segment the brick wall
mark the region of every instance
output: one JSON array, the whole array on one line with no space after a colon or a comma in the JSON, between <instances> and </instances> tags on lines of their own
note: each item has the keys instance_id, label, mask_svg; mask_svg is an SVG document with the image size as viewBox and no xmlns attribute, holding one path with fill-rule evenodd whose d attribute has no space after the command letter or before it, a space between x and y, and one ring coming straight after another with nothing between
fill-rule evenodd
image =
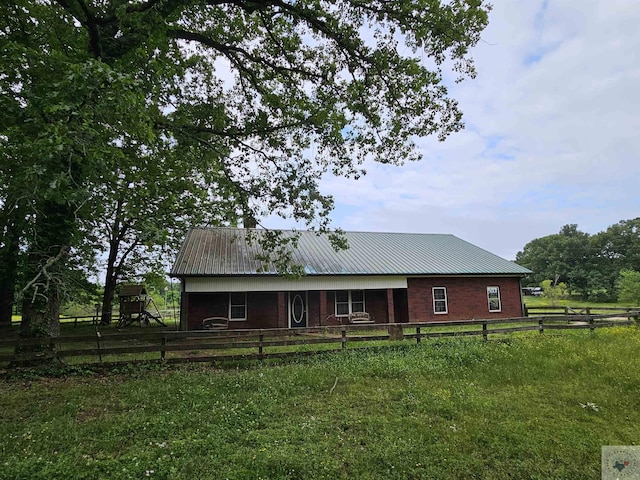
<instances>
[{"instance_id":1,"label":"brick wall","mask_svg":"<svg viewBox=\"0 0 640 480\"><path fill-rule=\"evenodd\" d=\"M248 328L279 328L278 319L280 307L278 300L278 294L274 292L247 292L247 320L229 322L229 328L239 329ZM187 330L196 330L201 328L202 320L209 317L229 317L229 293L188 293Z\"/></svg>"},{"instance_id":2,"label":"brick wall","mask_svg":"<svg viewBox=\"0 0 640 480\"><path fill-rule=\"evenodd\" d=\"M379 290L365 290L365 310L371 315L373 320L377 323L388 323L387 298L387 291L381 289ZM335 291L326 291L326 314L330 316L335 314ZM326 318L321 320L323 325L331 325L340 324L340 321L333 319L326 320Z\"/></svg>"},{"instance_id":3,"label":"brick wall","mask_svg":"<svg viewBox=\"0 0 640 480\"><path fill-rule=\"evenodd\" d=\"M408 290L397 289L392 292L393 310L396 322L414 322L516 317L523 316L520 295L520 283L518 278L480 278L444 277L442 278L408 278ZM230 322L229 328L288 328L288 308L289 296L287 292L247 292L247 320ZM186 318L189 330L201 329L202 320L209 317L228 317L229 293L188 293L186 301ZM340 323L336 320L328 321L326 317L335 314L335 291L324 292L310 291L307 295L307 325L312 326ZM388 293L386 289L365 291L365 308L377 324L389 322L388 307ZM433 310L432 287L446 287L448 313L435 315ZM496 286L500 287L501 312L488 312L487 286Z\"/></svg>"},{"instance_id":4,"label":"brick wall","mask_svg":"<svg viewBox=\"0 0 640 480\"><path fill-rule=\"evenodd\" d=\"M509 277L498 278L450 277L440 278L409 278L407 294L408 312L409 322L416 322L479 319L517 317L523 316L520 293L520 283L519 278ZM432 287L446 287L448 310L448 314L434 314L432 292ZM499 286L502 308L500 312L489 312L487 293L487 286Z\"/></svg>"},{"instance_id":5,"label":"brick wall","mask_svg":"<svg viewBox=\"0 0 640 480\"><path fill-rule=\"evenodd\" d=\"M408 322L408 310L407 289L393 289L394 312L395 322L398 323L403 323Z\"/></svg>"}]
</instances>

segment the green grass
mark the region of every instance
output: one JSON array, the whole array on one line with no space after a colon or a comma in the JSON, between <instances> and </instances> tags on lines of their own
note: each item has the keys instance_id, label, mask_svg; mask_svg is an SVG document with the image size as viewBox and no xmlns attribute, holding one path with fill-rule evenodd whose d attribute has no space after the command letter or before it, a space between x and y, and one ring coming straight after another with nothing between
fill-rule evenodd
<instances>
[{"instance_id":1,"label":"green grass","mask_svg":"<svg viewBox=\"0 0 640 480\"><path fill-rule=\"evenodd\" d=\"M5 376L0 385L0 478L38 478L280 479L533 478L542 479L600 478L600 446L638 444L640 417L640 332L634 328L611 328L581 335L536 336L484 343L478 338L452 338L381 350L356 350L290 360L226 362L218 365L134 366L98 373L69 369L59 377L41 377L30 371Z\"/></svg>"},{"instance_id":2,"label":"green grass","mask_svg":"<svg viewBox=\"0 0 640 480\"><path fill-rule=\"evenodd\" d=\"M584 308L585 307L604 307L608 308L621 307L634 307L634 305L630 305L617 302L604 302L586 301L573 297L559 300L555 303L559 306L567 306ZM547 306L551 306L549 300L542 297L530 296L523 296L523 301L528 307Z\"/></svg>"}]
</instances>

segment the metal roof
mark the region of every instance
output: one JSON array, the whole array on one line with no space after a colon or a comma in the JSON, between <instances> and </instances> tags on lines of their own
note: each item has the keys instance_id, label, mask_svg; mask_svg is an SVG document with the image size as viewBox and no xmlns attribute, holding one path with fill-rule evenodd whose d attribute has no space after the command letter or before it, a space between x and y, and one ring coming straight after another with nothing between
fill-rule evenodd
<instances>
[{"instance_id":1,"label":"metal roof","mask_svg":"<svg viewBox=\"0 0 640 480\"><path fill-rule=\"evenodd\" d=\"M335 251L326 235L322 235L309 231L283 231L284 235L300 234L299 243L292 256L294 263L302 266L307 275L509 275L526 275L531 271L454 236L446 234L383 233L373 232L343 232L350 247L346 250ZM171 275L176 277L193 276L277 275L274 266L265 267L254 257L262 251L256 241L249 243L246 238L248 230L240 228L205 228L189 230L171 271ZM259 238L265 230L253 229L252 234Z\"/></svg>"},{"instance_id":2,"label":"metal roof","mask_svg":"<svg viewBox=\"0 0 640 480\"><path fill-rule=\"evenodd\" d=\"M144 285L139 285L136 284L132 285L121 285L119 293L119 297L129 297L133 296L146 295L147 293Z\"/></svg>"}]
</instances>

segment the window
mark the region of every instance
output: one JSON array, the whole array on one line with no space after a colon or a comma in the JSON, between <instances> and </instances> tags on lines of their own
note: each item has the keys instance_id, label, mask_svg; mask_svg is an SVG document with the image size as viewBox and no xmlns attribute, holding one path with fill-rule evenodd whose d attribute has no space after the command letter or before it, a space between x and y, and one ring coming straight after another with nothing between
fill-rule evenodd
<instances>
[{"instance_id":1,"label":"window","mask_svg":"<svg viewBox=\"0 0 640 480\"><path fill-rule=\"evenodd\" d=\"M241 321L246 320L246 299L247 297L245 292L238 293L230 293L229 306L229 319L233 321Z\"/></svg>"},{"instance_id":2,"label":"window","mask_svg":"<svg viewBox=\"0 0 640 480\"><path fill-rule=\"evenodd\" d=\"M447 300L446 291L446 287L432 287L433 305L433 310L435 314L447 314L448 312Z\"/></svg>"},{"instance_id":3,"label":"window","mask_svg":"<svg viewBox=\"0 0 640 480\"><path fill-rule=\"evenodd\" d=\"M365 312L364 299L364 290L355 290L350 292L351 296L351 313L358 312Z\"/></svg>"},{"instance_id":4,"label":"window","mask_svg":"<svg viewBox=\"0 0 640 480\"><path fill-rule=\"evenodd\" d=\"M336 316L345 316L355 312L365 312L365 298L363 290L344 290L344 291L335 291L335 308Z\"/></svg>"},{"instance_id":5,"label":"window","mask_svg":"<svg viewBox=\"0 0 640 480\"><path fill-rule=\"evenodd\" d=\"M488 286L487 289L487 293L489 309L490 312L501 312L501 304L499 287L495 286Z\"/></svg>"}]
</instances>

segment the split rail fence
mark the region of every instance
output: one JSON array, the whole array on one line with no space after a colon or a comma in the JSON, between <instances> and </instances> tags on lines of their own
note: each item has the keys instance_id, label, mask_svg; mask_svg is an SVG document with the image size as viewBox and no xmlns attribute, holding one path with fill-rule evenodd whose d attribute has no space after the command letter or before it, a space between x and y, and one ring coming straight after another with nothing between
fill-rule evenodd
<instances>
[{"instance_id":1,"label":"split rail fence","mask_svg":"<svg viewBox=\"0 0 640 480\"><path fill-rule=\"evenodd\" d=\"M108 333L97 331L91 335L76 335L22 339L0 339L0 365L15 365L54 358L77 364L89 364L93 363L118 364L146 361L160 361L173 363L258 358L318 353L324 351L347 349L359 345L378 346L391 343L400 344L409 341L418 344L425 339L458 336L481 336L485 340L519 332L544 332L562 330L588 330L594 333L597 328L637 324L640 309L597 315L580 314L565 316L551 315L532 317L441 322L390 324L332 326L293 329L261 329L205 331L172 331L155 327L142 332Z\"/></svg>"},{"instance_id":2,"label":"split rail fence","mask_svg":"<svg viewBox=\"0 0 640 480\"><path fill-rule=\"evenodd\" d=\"M638 311L638 308L628 307L595 307L591 306L583 307L559 306L529 306L524 304L524 316L547 315L557 315L561 316L578 315L604 315L610 313L622 314L624 315Z\"/></svg>"}]
</instances>

